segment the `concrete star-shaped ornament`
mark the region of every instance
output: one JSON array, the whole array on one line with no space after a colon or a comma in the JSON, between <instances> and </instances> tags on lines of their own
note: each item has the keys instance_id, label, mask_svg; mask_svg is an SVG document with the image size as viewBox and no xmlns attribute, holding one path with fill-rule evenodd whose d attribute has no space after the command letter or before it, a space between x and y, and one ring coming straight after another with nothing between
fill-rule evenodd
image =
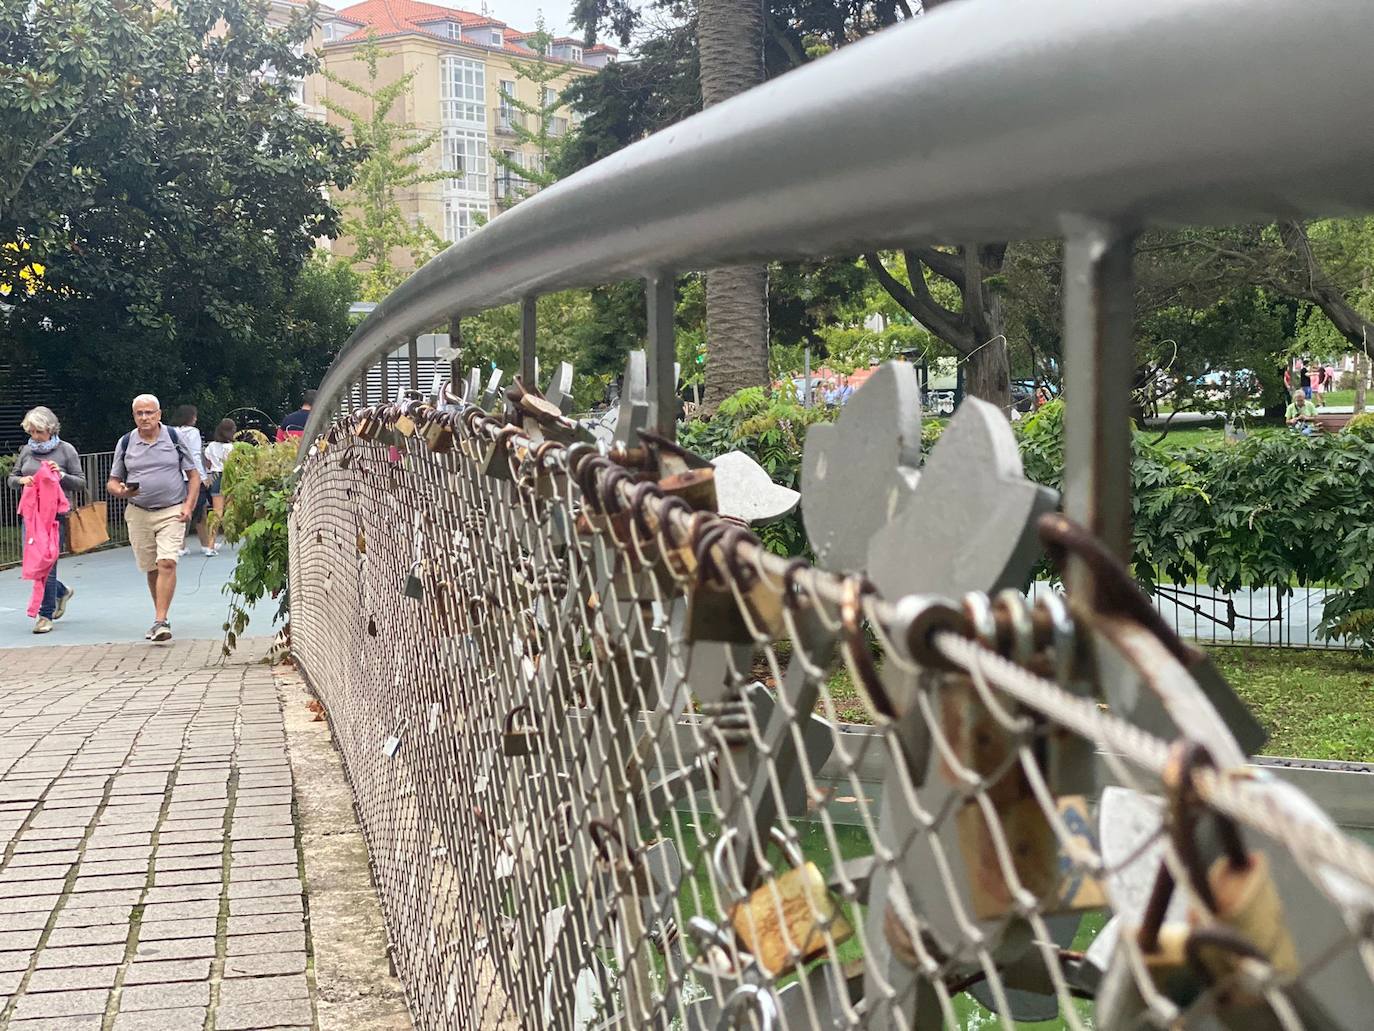
<instances>
[{"instance_id":1,"label":"concrete star-shaped ornament","mask_svg":"<svg viewBox=\"0 0 1374 1031\"><path fill-rule=\"evenodd\" d=\"M992 592L1003 587L1020 587L1042 551L1035 531L1038 518L1057 507L1058 493L1026 479L1011 426L997 407L975 398L965 398L924 465L912 501L868 539L866 567L872 580L888 599L911 594L936 594L955 598L972 591Z\"/></svg>"},{"instance_id":2,"label":"concrete star-shaped ornament","mask_svg":"<svg viewBox=\"0 0 1374 1031\"><path fill-rule=\"evenodd\" d=\"M723 454L712 460L718 512L753 525L771 522L784 517L795 509L800 499L800 493L775 483L761 465L745 453L736 451Z\"/></svg>"},{"instance_id":3,"label":"concrete star-shaped ornament","mask_svg":"<svg viewBox=\"0 0 1374 1031\"><path fill-rule=\"evenodd\" d=\"M906 362L889 362L878 369L847 403L834 425L812 425L806 435L802 469L803 521L819 566L836 572L863 568L871 537L901 512L911 497L919 477L921 418L920 390L915 369Z\"/></svg>"}]
</instances>

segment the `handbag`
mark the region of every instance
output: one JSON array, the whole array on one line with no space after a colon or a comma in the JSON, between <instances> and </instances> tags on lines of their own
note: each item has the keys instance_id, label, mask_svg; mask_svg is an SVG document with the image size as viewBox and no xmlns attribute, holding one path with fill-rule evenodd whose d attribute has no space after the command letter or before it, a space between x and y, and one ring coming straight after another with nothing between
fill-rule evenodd
<instances>
[{"instance_id":1,"label":"handbag","mask_svg":"<svg viewBox=\"0 0 1374 1031\"><path fill-rule=\"evenodd\" d=\"M70 510L67 516L67 526L69 547L73 554L80 554L94 549L109 541L106 502L96 501Z\"/></svg>"}]
</instances>

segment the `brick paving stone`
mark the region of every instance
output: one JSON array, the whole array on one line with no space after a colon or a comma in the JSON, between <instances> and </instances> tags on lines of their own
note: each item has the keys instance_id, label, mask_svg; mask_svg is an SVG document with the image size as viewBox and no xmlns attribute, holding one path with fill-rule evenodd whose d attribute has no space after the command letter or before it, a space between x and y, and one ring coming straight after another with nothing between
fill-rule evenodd
<instances>
[{"instance_id":1,"label":"brick paving stone","mask_svg":"<svg viewBox=\"0 0 1374 1031\"><path fill-rule=\"evenodd\" d=\"M207 1008L201 1007L128 1012L121 1010L113 1023L113 1031L196 1031L204 1026L207 1014Z\"/></svg>"},{"instance_id":2,"label":"brick paving stone","mask_svg":"<svg viewBox=\"0 0 1374 1031\"><path fill-rule=\"evenodd\" d=\"M229 899L270 897L276 895L299 895L304 889L298 878L255 881L244 881L230 884L228 890Z\"/></svg>"},{"instance_id":3,"label":"brick paving stone","mask_svg":"<svg viewBox=\"0 0 1374 1031\"><path fill-rule=\"evenodd\" d=\"M150 903L144 906L142 918L145 923L210 918L216 918L220 909L219 899L161 903Z\"/></svg>"},{"instance_id":4,"label":"brick paving stone","mask_svg":"<svg viewBox=\"0 0 1374 1031\"><path fill-rule=\"evenodd\" d=\"M256 851L294 849L296 845L294 833L288 831L278 836L237 840L233 841L231 854L238 854Z\"/></svg>"},{"instance_id":5,"label":"brick paving stone","mask_svg":"<svg viewBox=\"0 0 1374 1031\"><path fill-rule=\"evenodd\" d=\"M68 992L52 992L20 996L13 1015L19 1019L64 1017L94 1015L103 1015L110 992L104 988Z\"/></svg>"},{"instance_id":6,"label":"brick paving stone","mask_svg":"<svg viewBox=\"0 0 1374 1031\"><path fill-rule=\"evenodd\" d=\"M102 848L126 846L144 846L151 844L151 833L147 832L137 833L108 833L100 832L91 836L87 844L88 848Z\"/></svg>"},{"instance_id":7,"label":"brick paving stone","mask_svg":"<svg viewBox=\"0 0 1374 1031\"><path fill-rule=\"evenodd\" d=\"M122 941L118 944L109 944L61 947L53 947L51 942L39 953L37 969L45 969L67 967L95 966L121 963L124 957L125 949ZM127 938L127 927L124 928Z\"/></svg>"},{"instance_id":8,"label":"brick paving stone","mask_svg":"<svg viewBox=\"0 0 1374 1031\"><path fill-rule=\"evenodd\" d=\"M202 842L177 844L160 841L157 850L157 858L214 855L222 855L223 849L222 842Z\"/></svg>"},{"instance_id":9,"label":"brick paving stone","mask_svg":"<svg viewBox=\"0 0 1374 1031\"><path fill-rule=\"evenodd\" d=\"M9 1025L10 1031L101 1031L104 1017L92 1015L84 1016L53 1018L48 1017L32 1020L14 1020Z\"/></svg>"},{"instance_id":10,"label":"brick paving stone","mask_svg":"<svg viewBox=\"0 0 1374 1031\"><path fill-rule=\"evenodd\" d=\"M227 923L227 934L234 936L293 931L300 931L304 929L304 918L302 913L285 913L242 916L231 916Z\"/></svg>"},{"instance_id":11,"label":"brick paving stone","mask_svg":"<svg viewBox=\"0 0 1374 1031\"><path fill-rule=\"evenodd\" d=\"M214 916L201 919L150 921L145 917L139 928L139 942L150 942L195 937L212 937L217 933L218 921Z\"/></svg>"},{"instance_id":12,"label":"brick paving stone","mask_svg":"<svg viewBox=\"0 0 1374 1031\"><path fill-rule=\"evenodd\" d=\"M202 959L163 961L136 961L127 968L124 981L124 985L158 984L188 981L202 981L208 979L210 972L211 959Z\"/></svg>"},{"instance_id":13,"label":"brick paving stone","mask_svg":"<svg viewBox=\"0 0 1374 1031\"><path fill-rule=\"evenodd\" d=\"M225 978L252 977L304 973L306 966L306 956L302 953L278 953L263 955L244 955L227 957L224 964L223 973Z\"/></svg>"},{"instance_id":14,"label":"brick paving stone","mask_svg":"<svg viewBox=\"0 0 1374 1031\"><path fill-rule=\"evenodd\" d=\"M231 855L231 867L255 867L277 865L295 865L299 859L295 848L290 849L274 849L247 851L233 851Z\"/></svg>"},{"instance_id":15,"label":"brick paving stone","mask_svg":"<svg viewBox=\"0 0 1374 1031\"><path fill-rule=\"evenodd\" d=\"M92 891L70 895L65 902L65 909L86 908L110 908L136 905L141 901L143 893L140 888L118 890Z\"/></svg>"},{"instance_id":16,"label":"brick paving stone","mask_svg":"<svg viewBox=\"0 0 1374 1031\"><path fill-rule=\"evenodd\" d=\"M55 928L72 928L95 927L109 925L127 925L132 913L133 902L123 906L65 908L58 914Z\"/></svg>"},{"instance_id":17,"label":"brick paving stone","mask_svg":"<svg viewBox=\"0 0 1374 1031\"><path fill-rule=\"evenodd\" d=\"M217 880L214 884L180 885L148 888L145 901L150 904L216 900L221 896L222 886Z\"/></svg>"},{"instance_id":18,"label":"brick paving stone","mask_svg":"<svg viewBox=\"0 0 1374 1031\"><path fill-rule=\"evenodd\" d=\"M7 868L11 870L33 866L40 866L52 864L68 864L76 862L81 855L77 849L48 852L18 853L13 856Z\"/></svg>"},{"instance_id":19,"label":"brick paving stone","mask_svg":"<svg viewBox=\"0 0 1374 1031\"><path fill-rule=\"evenodd\" d=\"M39 866L23 866L11 867L6 870L3 878L0 882L0 889L6 884L31 880L60 879L65 878L73 866L74 862Z\"/></svg>"},{"instance_id":20,"label":"brick paving stone","mask_svg":"<svg viewBox=\"0 0 1374 1031\"><path fill-rule=\"evenodd\" d=\"M51 913L39 911L26 913L0 915L0 933L11 931L42 930L46 925Z\"/></svg>"},{"instance_id":21,"label":"brick paving stone","mask_svg":"<svg viewBox=\"0 0 1374 1031\"><path fill-rule=\"evenodd\" d=\"M0 894L7 898L16 900L28 897L46 896L60 894L65 890L66 884L65 878L60 879L26 880L0 880Z\"/></svg>"},{"instance_id":22,"label":"brick paving stone","mask_svg":"<svg viewBox=\"0 0 1374 1031\"><path fill-rule=\"evenodd\" d=\"M313 1012L309 999L301 1000L281 1000L273 1002L228 1006L222 1005L216 1010L215 1020L217 1031L250 1031L254 1029L275 1028L286 1026L300 1026L309 1027L313 1022Z\"/></svg>"},{"instance_id":23,"label":"brick paving stone","mask_svg":"<svg viewBox=\"0 0 1374 1031\"><path fill-rule=\"evenodd\" d=\"M116 875L100 875L88 876L79 871L71 886L71 891L75 893L116 891L142 889L147 883L146 869L136 874Z\"/></svg>"},{"instance_id":24,"label":"brick paving stone","mask_svg":"<svg viewBox=\"0 0 1374 1031\"><path fill-rule=\"evenodd\" d=\"M212 854L188 856L158 856L155 863L155 874L160 874L166 871L179 870L204 870L209 869L220 870L223 862L222 852L216 852Z\"/></svg>"},{"instance_id":25,"label":"brick paving stone","mask_svg":"<svg viewBox=\"0 0 1374 1031\"><path fill-rule=\"evenodd\" d=\"M130 927L122 923L77 928L63 927L55 927L48 937L45 948L50 949L69 946L89 946L123 944L127 939Z\"/></svg>"},{"instance_id":26,"label":"brick paving stone","mask_svg":"<svg viewBox=\"0 0 1374 1031\"><path fill-rule=\"evenodd\" d=\"M73 850L80 846L83 839L79 836L72 836L57 838L39 838L24 835L14 847L15 854L24 854L38 852L61 852Z\"/></svg>"},{"instance_id":27,"label":"brick paving stone","mask_svg":"<svg viewBox=\"0 0 1374 1031\"><path fill-rule=\"evenodd\" d=\"M0 953L14 950L25 950L30 951L36 948L41 937L41 930L24 930L22 931L14 931L0 932Z\"/></svg>"},{"instance_id":28,"label":"brick paving stone","mask_svg":"<svg viewBox=\"0 0 1374 1031\"><path fill-rule=\"evenodd\" d=\"M263 866L244 866L234 867L231 863L230 885L243 882L296 878L300 877L298 863L294 860L288 864L278 864Z\"/></svg>"},{"instance_id":29,"label":"brick paving stone","mask_svg":"<svg viewBox=\"0 0 1374 1031\"><path fill-rule=\"evenodd\" d=\"M140 940L134 961L214 958L216 951L216 939L212 936L171 940Z\"/></svg>"},{"instance_id":30,"label":"brick paving stone","mask_svg":"<svg viewBox=\"0 0 1374 1031\"><path fill-rule=\"evenodd\" d=\"M228 956L261 955L279 952L304 951L305 945L304 930L296 930L241 935L228 937L227 952Z\"/></svg>"},{"instance_id":31,"label":"brick paving stone","mask_svg":"<svg viewBox=\"0 0 1374 1031\"><path fill-rule=\"evenodd\" d=\"M181 844L218 844L222 842L223 838L222 830L193 830L189 831L180 831L164 832L159 835L160 845Z\"/></svg>"},{"instance_id":32,"label":"brick paving stone","mask_svg":"<svg viewBox=\"0 0 1374 1031\"><path fill-rule=\"evenodd\" d=\"M113 876L146 875L149 855L141 858L100 861L92 861L88 858L80 864L79 875L83 877L90 876Z\"/></svg>"},{"instance_id":33,"label":"brick paving stone","mask_svg":"<svg viewBox=\"0 0 1374 1031\"><path fill-rule=\"evenodd\" d=\"M303 906L301 896L297 894L288 896L277 896L262 898L242 898L230 900L230 917L269 914L292 913L303 913Z\"/></svg>"},{"instance_id":34,"label":"brick paving stone","mask_svg":"<svg viewBox=\"0 0 1374 1031\"><path fill-rule=\"evenodd\" d=\"M223 830L223 818L207 817L189 818L174 819L168 818L162 825L159 836L160 840L163 835L183 831L190 831L205 830L219 832Z\"/></svg>"},{"instance_id":35,"label":"brick paving stone","mask_svg":"<svg viewBox=\"0 0 1374 1031\"><path fill-rule=\"evenodd\" d=\"M117 965L85 966L55 969L39 969L32 974L25 988L27 994L50 992L63 992L86 989L111 989L114 985ZM119 959L123 959L123 951L121 947Z\"/></svg>"},{"instance_id":36,"label":"brick paving stone","mask_svg":"<svg viewBox=\"0 0 1374 1031\"><path fill-rule=\"evenodd\" d=\"M119 1013L156 1010L179 1009L189 1007L209 1007L210 987L208 982L189 982L176 984L161 984L125 987L120 995Z\"/></svg>"},{"instance_id":37,"label":"brick paving stone","mask_svg":"<svg viewBox=\"0 0 1374 1031\"><path fill-rule=\"evenodd\" d=\"M210 868L171 870L160 870L155 873L153 884L157 887L166 887L211 884L219 885L223 879L223 874L221 868Z\"/></svg>"},{"instance_id":38,"label":"brick paving stone","mask_svg":"<svg viewBox=\"0 0 1374 1031\"><path fill-rule=\"evenodd\" d=\"M20 968L12 971L0 972L0 996L8 996L17 991L28 968ZM0 1009L3 1009L3 1004L0 1004Z\"/></svg>"},{"instance_id":39,"label":"brick paving stone","mask_svg":"<svg viewBox=\"0 0 1374 1031\"><path fill-rule=\"evenodd\" d=\"M220 986L219 1006L264 1003L276 1000L309 999L309 985L304 974L242 978L224 981Z\"/></svg>"},{"instance_id":40,"label":"brick paving stone","mask_svg":"<svg viewBox=\"0 0 1374 1031\"><path fill-rule=\"evenodd\" d=\"M0 897L0 915L35 912L50 912L56 905L60 898L60 894L55 893L48 895L23 896L11 897Z\"/></svg>"},{"instance_id":41,"label":"brick paving stone","mask_svg":"<svg viewBox=\"0 0 1374 1031\"><path fill-rule=\"evenodd\" d=\"M83 865L109 861L141 861L146 865L148 859L153 853L152 845L138 846L122 846L106 848L86 848L83 860Z\"/></svg>"}]
</instances>

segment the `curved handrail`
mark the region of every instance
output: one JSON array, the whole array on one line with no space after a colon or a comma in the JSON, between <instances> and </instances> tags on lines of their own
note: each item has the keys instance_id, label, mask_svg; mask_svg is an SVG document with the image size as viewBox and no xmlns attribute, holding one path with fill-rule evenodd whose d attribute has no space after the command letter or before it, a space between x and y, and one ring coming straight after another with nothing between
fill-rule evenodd
<instances>
[{"instance_id":1,"label":"curved handrail","mask_svg":"<svg viewBox=\"0 0 1374 1031\"><path fill-rule=\"evenodd\" d=\"M554 290L751 260L821 256L918 242L1058 237L1066 217L1084 216L1141 227L1326 215L1374 208L1373 64L1364 51L1374 32L1374 4L1351 0L1153 0L1145 4L1071 0L1032 5L1016 0L978 0L950 6L847 47L653 135L528 199L436 257L387 297L353 334L325 376L301 448L315 438L338 397L378 355L448 319Z\"/></svg>"}]
</instances>

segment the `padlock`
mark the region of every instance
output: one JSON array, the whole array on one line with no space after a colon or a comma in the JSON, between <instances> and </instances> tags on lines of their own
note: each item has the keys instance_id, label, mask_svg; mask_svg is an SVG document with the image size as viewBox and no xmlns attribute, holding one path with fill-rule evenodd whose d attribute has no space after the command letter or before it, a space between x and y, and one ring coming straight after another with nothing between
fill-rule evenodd
<instances>
[{"instance_id":1,"label":"padlock","mask_svg":"<svg viewBox=\"0 0 1374 1031\"><path fill-rule=\"evenodd\" d=\"M760 966L773 976L780 976L826 951L829 942L837 948L853 935L853 928L827 889L822 873L813 862L807 861L767 881L745 900L729 910L731 923L744 948L755 956Z\"/></svg>"},{"instance_id":2,"label":"padlock","mask_svg":"<svg viewBox=\"0 0 1374 1031\"><path fill-rule=\"evenodd\" d=\"M410 437L414 435L416 428L415 421L408 413L402 412L397 417L394 424L395 430L405 437Z\"/></svg>"},{"instance_id":3,"label":"padlock","mask_svg":"<svg viewBox=\"0 0 1374 1031\"><path fill-rule=\"evenodd\" d=\"M540 734L534 722L531 706L522 705L514 708L506 716L503 728L503 754L508 757L530 756L535 750ZM523 713L529 718L528 722L516 726L516 716Z\"/></svg>"},{"instance_id":4,"label":"padlock","mask_svg":"<svg viewBox=\"0 0 1374 1031\"><path fill-rule=\"evenodd\" d=\"M404 597L416 600L422 599L424 595L423 579L420 575L421 562L417 561L412 566L406 580L403 590Z\"/></svg>"},{"instance_id":5,"label":"padlock","mask_svg":"<svg viewBox=\"0 0 1374 1031\"><path fill-rule=\"evenodd\" d=\"M781 633L783 621L782 595L763 580L754 568L735 563L735 546L740 537L749 537L742 527L720 522L710 526L700 535L695 551L695 578L688 592L686 635L687 642L712 641L742 644L754 643L757 634L772 639Z\"/></svg>"},{"instance_id":6,"label":"padlock","mask_svg":"<svg viewBox=\"0 0 1374 1031\"><path fill-rule=\"evenodd\" d=\"M452 429L444 413L432 412L424 427L423 435L427 445L433 453L447 453L452 450L454 438Z\"/></svg>"}]
</instances>

